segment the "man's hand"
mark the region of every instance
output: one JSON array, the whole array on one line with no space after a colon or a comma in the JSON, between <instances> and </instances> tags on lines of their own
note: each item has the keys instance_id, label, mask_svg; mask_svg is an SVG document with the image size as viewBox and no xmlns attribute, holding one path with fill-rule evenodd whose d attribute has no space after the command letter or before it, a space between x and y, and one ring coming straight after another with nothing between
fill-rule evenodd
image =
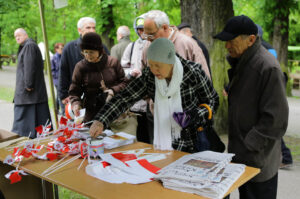
<instances>
[{"instance_id":1,"label":"man's hand","mask_svg":"<svg viewBox=\"0 0 300 199\"><path fill-rule=\"evenodd\" d=\"M228 94L224 88L222 92L222 93L224 97L228 97Z\"/></svg>"},{"instance_id":2,"label":"man's hand","mask_svg":"<svg viewBox=\"0 0 300 199\"><path fill-rule=\"evenodd\" d=\"M82 109L80 105L78 104L74 104L76 105L72 106L72 110L75 116L79 116L80 114L80 110Z\"/></svg>"},{"instance_id":3,"label":"man's hand","mask_svg":"<svg viewBox=\"0 0 300 199\"><path fill-rule=\"evenodd\" d=\"M66 98L62 100L62 102L65 106L68 102L69 103L70 100L69 97L66 97Z\"/></svg>"},{"instance_id":4,"label":"man's hand","mask_svg":"<svg viewBox=\"0 0 300 199\"><path fill-rule=\"evenodd\" d=\"M91 126L89 132L92 137L96 137L103 133L103 124L100 122L96 120L95 120Z\"/></svg>"}]
</instances>

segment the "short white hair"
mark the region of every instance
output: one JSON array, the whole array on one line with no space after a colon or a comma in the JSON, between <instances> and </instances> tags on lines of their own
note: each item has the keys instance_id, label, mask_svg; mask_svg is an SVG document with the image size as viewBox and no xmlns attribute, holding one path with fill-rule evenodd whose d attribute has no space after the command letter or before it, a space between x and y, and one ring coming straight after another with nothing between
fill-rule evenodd
<instances>
[{"instance_id":1,"label":"short white hair","mask_svg":"<svg viewBox=\"0 0 300 199\"><path fill-rule=\"evenodd\" d=\"M152 10L148 12L147 12L144 17L146 21L146 19L150 19L154 21L157 27L158 28L163 27L161 26L165 24L169 26L170 24L169 19L166 13L162 11L158 10Z\"/></svg>"},{"instance_id":2,"label":"short white hair","mask_svg":"<svg viewBox=\"0 0 300 199\"><path fill-rule=\"evenodd\" d=\"M19 32L25 35L28 35L26 31L24 30L26 29L20 28L19 28L15 30L14 34L17 34L15 33Z\"/></svg>"},{"instance_id":3,"label":"short white hair","mask_svg":"<svg viewBox=\"0 0 300 199\"><path fill-rule=\"evenodd\" d=\"M96 20L94 18L88 17L83 17L81 18L80 18L77 24L77 28L83 29L84 25L84 24L89 23L94 23L96 26Z\"/></svg>"},{"instance_id":4,"label":"short white hair","mask_svg":"<svg viewBox=\"0 0 300 199\"><path fill-rule=\"evenodd\" d=\"M125 37L130 35L130 28L129 30L128 26L120 26L117 30L117 34L121 36Z\"/></svg>"}]
</instances>

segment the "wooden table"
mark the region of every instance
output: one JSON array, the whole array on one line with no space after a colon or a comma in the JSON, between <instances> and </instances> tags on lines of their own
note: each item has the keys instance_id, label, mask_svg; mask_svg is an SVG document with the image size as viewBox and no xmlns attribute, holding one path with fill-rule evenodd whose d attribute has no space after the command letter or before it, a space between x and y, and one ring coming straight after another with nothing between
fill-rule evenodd
<instances>
[{"instance_id":1,"label":"wooden table","mask_svg":"<svg viewBox=\"0 0 300 199\"><path fill-rule=\"evenodd\" d=\"M92 177L86 174L84 169L87 164L87 160L78 172L77 168L81 162L81 159L76 161L46 177L42 176L41 173L55 162L30 159L27 159L22 161L20 168L29 173L40 178L74 191L91 198L112 199L122 199L126 198L131 199L153 199L157 198L162 199L182 199L186 198L193 199L205 198L200 196L192 194L171 190L164 188L160 182L155 181L148 183L137 185L129 184L125 183L121 184L111 184ZM252 178L259 173L259 169L247 167L244 173L230 189L227 194L231 192ZM170 155L168 155L166 159L155 162L152 163L161 168L176 160L187 153L175 151ZM122 151L132 149L146 148L151 147L152 149L146 152L162 152L160 151L153 150L152 145L138 142L131 145L121 147L113 150L109 150L109 152L116 151ZM2 148L0 150L0 160L3 161L7 155L12 153Z\"/></svg>"}]
</instances>

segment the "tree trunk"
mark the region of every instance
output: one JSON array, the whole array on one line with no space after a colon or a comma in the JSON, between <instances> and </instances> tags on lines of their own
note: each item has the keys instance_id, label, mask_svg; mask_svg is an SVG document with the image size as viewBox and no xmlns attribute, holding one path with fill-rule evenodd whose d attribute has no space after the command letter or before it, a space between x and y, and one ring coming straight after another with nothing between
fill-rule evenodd
<instances>
[{"instance_id":1,"label":"tree trunk","mask_svg":"<svg viewBox=\"0 0 300 199\"><path fill-rule=\"evenodd\" d=\"M275 0L276 4L274 10L276 10L276 15L275 13L273 23L274 30L272 35L273 37L272 43L274 48L277 52L277 58L281 66L282 70L288 74L289 74L288 67L288 48L289 26L290 3L291 0L289 0L289 2L285 0ZM291 81L288 81L286 91L288 96L292 96L292 86Z\"/></svg>"},{"instance_id":2,"label":"tree trunk","mask_svg":"<svg viewBox=\"0 0 300 199\"><path fill-rule=\"evenodd\" d=\"M2 30L0 26L0 69L2 69L2 64L3 62L1 60L1 53L2 55L1 50L1 46L2 48L1 42L2 34Z\"/></svg>"},{"instance_id":3,"label":"tree trunk","mask_svg":"<svg viewBox=\"0 0 300 199\"><path fill-rule=\"evenodd\" d=\"M225 48L225 43L218 40L214 40L212 36L220 32L224 27L228 19L233 16L233 7L232 0L181 0L181 21L189 23L194 31L194 35L200 39L204 43L208 49L210 54L211 66L214 86L218 93L220 98L220 105L217 113L214 118L216 130L220 133L227 133L228 127L228 119L227 98L224 97L222 93L224 86L228 84L227 70L229 66L226 60L227 52Z\"/></svg>"},{"instance_id":4,"label":"tree trunk","mask_svg":"<svg viewBox=\"0 0 300 199\"><path fill-rule=\"evenodd\" d=\"M110 38L110 34L113 29L115 26L113 18L113 5L111 4L109 4L107 8L102 8L101 15L98 19L98 20L107 21L107 23L104 23L103 26L103 30L104 30L101 35L103 43L107 46L108 49L112 49L111 48L114 44L114 40Z\"/></svg>"},{"instance_id":5,"label":"tree trunk","mask_svg":"<svg viewBox=\"0 0 300 199\"><path fill-rule=\"evenodd\" d=\"M278 59L281 65L287 66L288 41L289 31L288 32L289 26L289 6L290 5L285 2L287 0L276 0L276 3L275 10L281 10L278 14L274 16L274 21L273 42L273 46L276 51L277 51Z\"/></svg>"}]
</instances>

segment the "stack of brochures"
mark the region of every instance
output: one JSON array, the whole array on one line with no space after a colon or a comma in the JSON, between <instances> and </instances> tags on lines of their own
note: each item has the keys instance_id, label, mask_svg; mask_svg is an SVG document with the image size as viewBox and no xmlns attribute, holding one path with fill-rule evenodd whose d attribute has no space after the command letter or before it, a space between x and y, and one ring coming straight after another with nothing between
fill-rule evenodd
<instances>
[{"instance_id":1,"label":"stack of brochures","mask_svg":"<svg viewBox=\"0 0 300 199\"><path fill-rule=\"evenodd\" d=\"M192 193L200 195L205 197L217 199L218 198L223 198L226 193L235 181L241 176L245 169L245 165L239 164L231 164L230 162L234 154L219 153L210 151L205 151L197 153L194 154L186 155L169 165L160 170L158 175L154 177L163 182L163 186L167 188L184 192Z\"/></svg>"},{"instance_id":2,"label":"stack of brochures","mask_svg":"<svg viewBox=\"0 0 300 199\"><path fill-rule=\"evenodd\" d=\"M107 149L111 149L126 145L133 144L135 141L136 140L136 136L123 132L115 133L110 130L108 130L106 129L103 133L107 136L104 137L100 136L98 136L103 138L104 148ZM90 137L89 130L88 128L82 128L78 130L80 132L76 132L77 137L79 137L83 139L86 139Z\"/></svg>"},{"instance_id":3,"label":"stack of brochures","mask_svg":"<svg viewBox=\"0 0 300 199\"><path fill-rule=\"evenodd\" d=\"M103 140L104 144L104 147L107 149L111 149L126 145L133 144L136 138L136 137L130 134L122 132L117 133L109 134L106 138L105 136ZM107 129L104 133L108 132L108 130Z\"/></svg>"}]
</instances>

